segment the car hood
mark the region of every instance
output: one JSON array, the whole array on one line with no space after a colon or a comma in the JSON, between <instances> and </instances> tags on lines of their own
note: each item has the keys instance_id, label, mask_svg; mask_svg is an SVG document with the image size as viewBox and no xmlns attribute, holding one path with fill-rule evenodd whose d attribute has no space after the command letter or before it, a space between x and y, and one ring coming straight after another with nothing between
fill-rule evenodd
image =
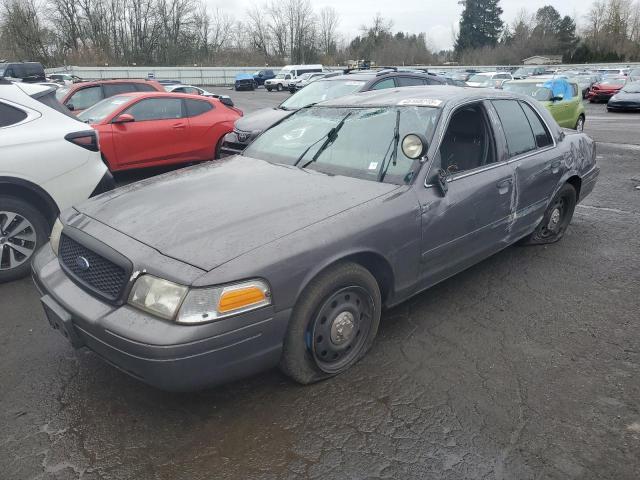
<instances>
[{"instance_id":1,"label":"car hood","mask_svg":"<svg viewBox=\"0 0 640 480\"><path fill-rule=\"evenodd\" d=\"M237 130L249 132L261 132L270 127L277 122L295 112L292 111L279 109L280 108L270 108L266 109L263 109L242 117L237 120L234 125Z\"/></svg>"},{"instance_id":2,"label":"car hood","mask_svg":"<svg viewBox=\"0 0 640 480\"><path fill-rule=\"evenodd\" d=\"M173 172L126 186L90 200L76 207L81 212L157 250L162 254L208 271L254 249L397 189L397 185L376 182L341 176L332 176L309 170L277 164L242 156L232 156L224 159Z\"/></svg>"},{"instance_id":3,"label":"car hood","mask_svg":"<svg viewBox=\"0 0 640 480\"><path fill-rule=\"evenodd\" d=\"M629 101L640 102L640 93L619 92L615 95L615 99L612 99L613 102L620 101Z\"/></svg>"}]
</instances>

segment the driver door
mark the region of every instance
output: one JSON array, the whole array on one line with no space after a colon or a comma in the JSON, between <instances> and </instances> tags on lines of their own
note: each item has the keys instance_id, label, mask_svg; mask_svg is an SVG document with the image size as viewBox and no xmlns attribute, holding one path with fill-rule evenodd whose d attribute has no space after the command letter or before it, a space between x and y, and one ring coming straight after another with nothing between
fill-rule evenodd
<instances>
[{"instance_id":1,"label":"driver door","mask_svg":"<svg viewBox=\"0 0 640 480\"><path fill-rule=\"evenodd\" d=\"M423 288L430 286L474 264L508 245L510 241L508 225L513 206L514 171L499 152L503 151L501 138L495 135L490 119L496 116L483 101L458 107L450 117L424 188L419 191L422 221L421 258ZM434 182L435 173L440 168L448 172L446 183L448 189L444 196Z\"/></svg>"},{"instance_id":2,"label":"driver door","mask_svg":"<svg viewBox=\"0 0 640 480\"><path fill-rule=\"evenodd\" d=\"M119 165L125 167L146 166L151 163L155 164L172 163L176 161L186 160L186 152L189 148L185 144L188 132L189 121L183 111L183 99L171 97L144 98L128 108L123 112L133 116L135 121L127 123L112 123L112 131Z\"/></svg>"}]
</instances>

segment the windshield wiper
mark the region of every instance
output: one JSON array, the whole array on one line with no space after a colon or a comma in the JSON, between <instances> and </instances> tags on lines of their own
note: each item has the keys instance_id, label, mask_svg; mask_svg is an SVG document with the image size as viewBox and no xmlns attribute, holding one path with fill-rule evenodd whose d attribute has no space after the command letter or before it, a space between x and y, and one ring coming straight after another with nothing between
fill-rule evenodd
<instances>
[{"instance_id":1,"label":"windshield wiper","mask_svg":"<svg viewBox=\"0 0 640 480\"><path fill-rule=\"evenodd\" d=\"M310 163L315 162L325 149L337 138L337 134L344 124L347 119L353 112L349 112L348 114L344 116L336 126L331 129L323 136L315 142L313 143L298 157L293 165L297 166L300 161L304 158L311 148L323 139L325 139L324 143L320 147L311 160L303 165L301 168L306 168Z\"/></svg>"},{"instance_id":2,"label":"windshield wiper","mask_svg":"<svg viewBox=\"0 0 640 480\"><path fill-rule=\"evenodd\" d=\"M390 162L387 161L387 156L389 152L389 148L391 148L391 152L390 159L395 167L397 163L397 151L399 140L400 110L396 110L396 119L393 137L383 159L383 160L378 178L379 183L383 181L389 166Z\"/></svg>"}]
</instances>

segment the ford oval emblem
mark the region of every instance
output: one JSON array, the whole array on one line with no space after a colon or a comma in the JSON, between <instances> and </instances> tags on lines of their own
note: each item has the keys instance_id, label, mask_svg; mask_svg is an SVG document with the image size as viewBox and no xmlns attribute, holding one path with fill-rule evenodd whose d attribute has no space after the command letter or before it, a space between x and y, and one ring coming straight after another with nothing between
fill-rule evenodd
<instances>
[{"instance_id":1,"label":"ford oval emblem","mask_svg":"<svg viewBox=\"0 0 640 480\"><path fill-rule=\"evenodd\" d=\"M85 271L89 270L90 266L88 259L82 256L78 256L76 259L76 265L81 271Z\"/></svg>"}]
</instances>

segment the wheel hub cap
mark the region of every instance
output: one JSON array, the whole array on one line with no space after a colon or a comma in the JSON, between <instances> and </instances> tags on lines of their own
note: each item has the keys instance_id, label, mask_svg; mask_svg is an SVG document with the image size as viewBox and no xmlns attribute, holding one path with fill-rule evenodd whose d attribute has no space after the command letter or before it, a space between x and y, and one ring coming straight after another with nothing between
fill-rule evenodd
<instances>
[{"instance_id":1,"label":"wheel hub cap","mask_svg":"<svg viewBox=\"0 0 640 480\"><path fill-rule=\"evenodd\" d=\"M4 211L0 211L0 270L7 270L15 268L26 262L32 255L35 250L36 244L36 235L34 227L29 220L14 212Z\"/></svg>"},{"instance_id":2,"label":"wheel hub cap","mask_svg":"<svg viewBox=\"0 0 640 480\"><path fill-rule=\"evenodd\" d=\"M560 219L561 215L560 210L557 208L553 210L549 220L548 229L553 230L558 226Z\"/></svg>"},{"instance_id":3,"label":"wheel hub cap","mask_svg":"<svg viewBox=\"0 0 640 480\"><path fill-rule=\"evenodd\" d=\"M352 313L345 311L337 315L331 326L331 340L335 345L340 345L350 340L353 336L355 329L355 319Z\"/></svg>"}]
</instances>

